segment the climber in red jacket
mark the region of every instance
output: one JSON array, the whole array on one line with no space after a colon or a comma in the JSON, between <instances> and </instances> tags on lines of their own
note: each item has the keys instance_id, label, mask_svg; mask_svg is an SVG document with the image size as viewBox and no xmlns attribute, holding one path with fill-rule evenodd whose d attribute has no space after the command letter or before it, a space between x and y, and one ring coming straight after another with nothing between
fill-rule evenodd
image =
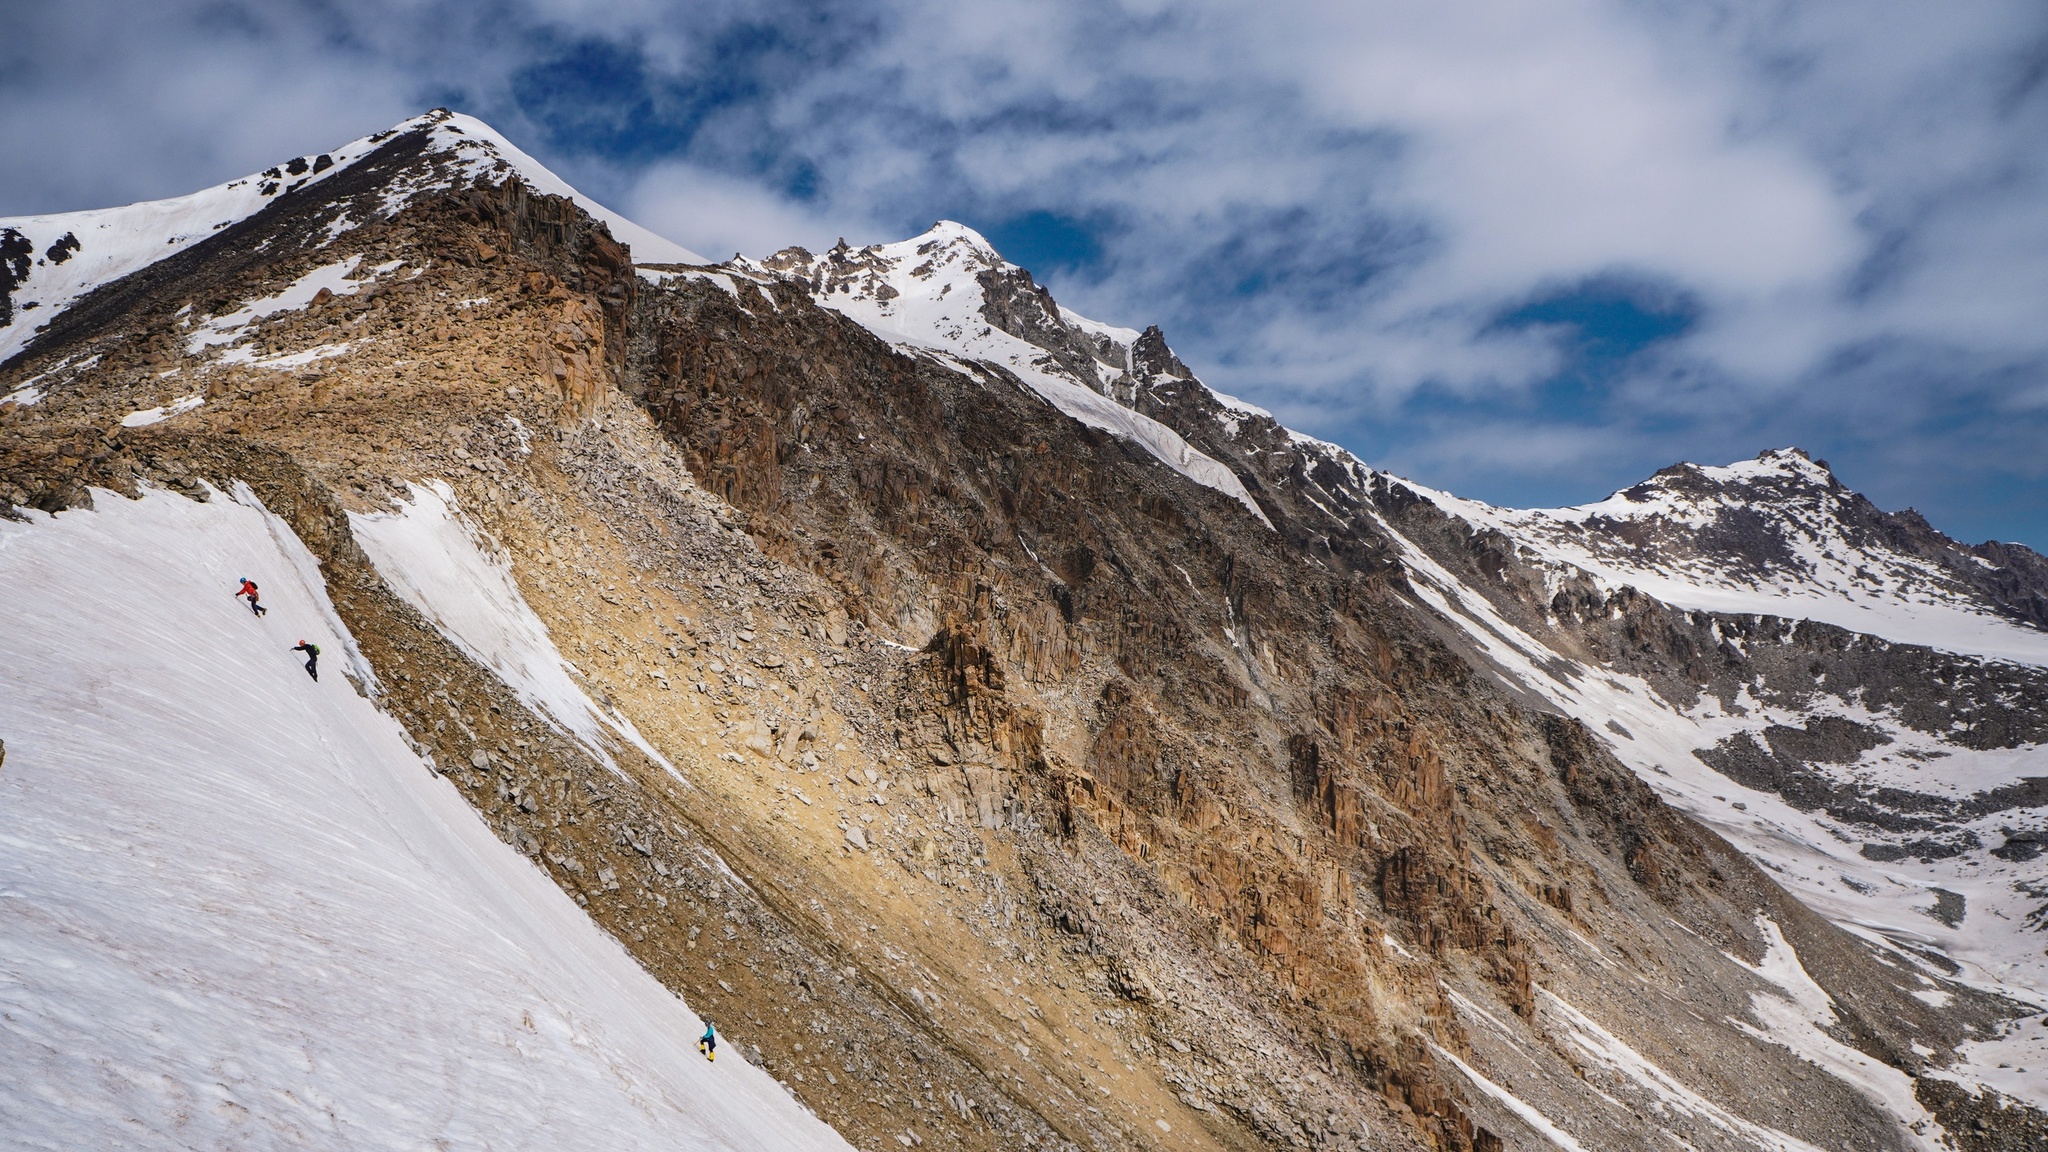
<instances>
[{"instance_id":1,"label":"climber in red jacket","mask_svg":"<svg viewBox=\"0 0 2048 1152\"><path fill-rule=\"evenodd\" d=\"M237 598L246 596L253 614L260 617L268 611L259 604L259 593L257 585L246 577L241 577L240 582L240 587L235 594Z\"/></svg>"}]
</instances>

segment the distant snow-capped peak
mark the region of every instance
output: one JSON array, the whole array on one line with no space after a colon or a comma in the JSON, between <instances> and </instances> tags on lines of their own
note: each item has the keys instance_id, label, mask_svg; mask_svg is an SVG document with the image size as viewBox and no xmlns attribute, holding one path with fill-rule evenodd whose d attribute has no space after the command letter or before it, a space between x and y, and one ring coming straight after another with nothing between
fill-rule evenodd
<instances>
[{"instance_id":1,"label":"distant snow-capped peak","mask_svg":"<svg viewBox=\"0 0 2048 1152\"><path fill-rule=\"evenodd\" d=\"M2042 558L2018 546L1964 546L1932 530L1915 513L1888 514L1840 483L1828 467L1797 448L1783 448L1726 466L1677 465L1595 503L1556 509L1505 509L1408 484L1445 511L1477 527L1497 529L1542 562L1583 570L1606 589L1631 586L1678 608L1815 620L1900 642L2048 665L2048 632L2033 626Z\"/></svg>"}]
</instances>

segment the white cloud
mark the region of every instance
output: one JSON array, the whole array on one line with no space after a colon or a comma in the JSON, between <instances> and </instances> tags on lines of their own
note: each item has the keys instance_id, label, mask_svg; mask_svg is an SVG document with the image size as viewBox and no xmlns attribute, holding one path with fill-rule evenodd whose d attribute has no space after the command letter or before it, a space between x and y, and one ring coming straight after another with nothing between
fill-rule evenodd
<instances>
[{"instance_id":1,"label":"white cloud","mask_svg":"<svg viewBox=\"0 0 2048 1152\"><path fill-rule=\"evenodd\" d=\"M1329 114L1364 125L1386 125L1416 140L1397 186L1417 210L1442 219L1452 244L1435 275L1452 284L1506 292L1616 267L1668 270L1729 293L1779 290L1788 283L1811 284L1837 274L1857 253L1849 205L1830 188L1826 171L1781 141L1735 136L1737 97L1723 78L1667 61L1670 54L1625 8L1596 0L1553 0L1549 3L1451 0L1425 7L1394 3L1332 6L1306 21L1263 21L1275 57L1299 60L1304 87Z\"/></svg>"},{"instance_id":2,"label":"white cloud","mask_svg":"<svg viewBox=\"0 0 2048 1152\"><path fill-rule=\"evenodd\" d=\"M655 165L640 176L628 192L626 214L637 222L713 259L722 259L736 253L758 258L795 244L821 252L846 236L861 244L873 240L876 226L867 219L828 216L760 185L680 162Z\"/></svg>"}]
</instances>

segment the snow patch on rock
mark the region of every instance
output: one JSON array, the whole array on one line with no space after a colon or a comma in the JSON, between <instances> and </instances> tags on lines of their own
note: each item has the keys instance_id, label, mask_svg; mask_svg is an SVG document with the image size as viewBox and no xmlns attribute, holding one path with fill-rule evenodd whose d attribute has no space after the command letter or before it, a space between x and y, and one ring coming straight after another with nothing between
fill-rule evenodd
<instances>
[{"instance_id":1,"label":"snow patch on rock","mask_svg":"<svg viewBox=\"0 0 2048 1152\"><path fill-rule=\"evenodd\" d=\"M209 347L234 343L244 338L261 321L282 313L304 311L323 290L334 296L354 295L376 279L397 269L403 262L393 261L374 266L364 279L356 279L353 275L362 258L357 255L311 270L275 294L248 301L231 312L207 318L195 325L186 345L188 354L199 355Z\"/></svg>"},{"instance_id":2,"label":"snow patch on rock","mask_svg":"<svg viewBox=\"0 0 2048 1152\"><path fill-rule=\"evenodd\" d=\"M611 737L622 738L671 773L680 776L624 715L595 703L517 586L508 559L458 513L454 492L444 481L409 486L409 499L389 513L350 514L351 529L383 579L464 653L498 675L530 706L616 771L609 747Z\"/></svg>"},{"instance_id":3,"label":"snow patch on rock","mask_svg":"<svg viewBox=\"0 0 2048 1152\"><path fill-rule=\"evenodd\" d=\"M1578 1009L1545 988L1537 990L1550 1023L1563 1033L1568 1043L1595 1064L1629 1081L1652 1098L1654 1110L1661 1114L1669 1112L1704 1121L1755 1146L1777 1152L1822 1152L1816 1146L1777 1130L1743 1119L1694 1091Z\"/></svg>"},{"instance_id":4,"label":"snow patch on rock","mask_svg":"<svg viewBox=\"0 0 2048 1152\"><path fill-rule=\"evenodd\" d=\"M188 395L174 400L168 404L129 413L120 421L123 427L132 428L145 427L198 408L205 403L204 395Z\"/></svg>"},{"instance_id":5,"label":"snow patch on rock","mask_svg":"<svg viewBox=\"0 0 2048 1152\"><path fill-rule=\"evenodd\" d=\"M1585 1148L1576 1138L1553 1122L1532 1106L1484 1075L1453 1053L1432 1043L1431 1049L1437 1056L1455 1066L1481 1093L1497 1102L1554 1145L1566 1152L1586 1152Z\"/></svg>"},{"instance_id":6,"label":"snow patch on rock","mask_svg":"<svg viewBox=\"0 0 2048 1152\"><path fill-rule=\"evenodd\" d=\"M1942 1128L1916 1097L1911 1076L1848 1045L1825 1030L1840 1025L1832 997L1806 972L1795 950L1773 920L1759 914L1755 922L1766 943L1765 954L1752 966L1731 955L1727 957L1777 988L1781 994L1751 993L1751 1013L1756 1023L1732 1018L1728 1022L1750 1035L1785 1048L1861 1091L1903 1125L1918 1146L1933 1152L1945 1146Z\"/></svg>"}]
</instances>

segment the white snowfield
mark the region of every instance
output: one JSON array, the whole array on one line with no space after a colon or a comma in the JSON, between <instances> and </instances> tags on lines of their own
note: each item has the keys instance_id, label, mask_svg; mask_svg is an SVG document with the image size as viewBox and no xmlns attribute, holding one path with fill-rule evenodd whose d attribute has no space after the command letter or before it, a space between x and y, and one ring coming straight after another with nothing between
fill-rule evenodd
<instances>
[{"instance_id":1,"label":"white snowfield","mask_svg":"<svg viewBox=\"0 0 2048 1152\"><path fill-rule=\"evenodd\" d=\"M99 210L0 219L0 236L10 229L25 238L34 251L28 277L14 289L14 316L0 328L0 363L22 350L43 325L93 290L153 264L263 210L288 191L329 180L375 150L392 135L423 128L430 132L429 150L452 159L451 174L386 190L381 207L386 214L399 210L419 194L470 182L479 176L516 175L537 193L569 197L608 227L614 237L629 246L637 262L707 264L703 257L638 225L585 196L479 119L436 111L403 122L388 131L361 138L325 154L331 164L314 173L315 155L288 162L303 166L296 175L279 165L280 176L252 175L182 197ZM327 243L360 223L343 212L328 224ZM72 251L57 247L68 235L77 243Z\"/></svg>"},{"instance_id":2,"label":"white snowfield","mask_svg":"<svg viewBox=\"0 0 2048 1152\"><path fill-rule=\"evenodd\" d=\"M350 686L343 670L365 676L303 545L247 495L200 504L156 492L137 502L98 492L98 509L0 526L0 741L0 1131L8 1148L378 1148L846 1150L849 1146L737 1053L710 1065L693 1048L702 1022L644 971L538 869L497 840L451 786L410 751L399 727ZM231 596L240 575L261 583L270 614L259 620ZM289 647L303 637L323 647L321 681L311 681Z\"/></svg>"},{"instance_id":3,"label":"white snowfield","mask_svg":"<svg viewBox=\"0 0 2048 1152\"><path fill-rule=\"evenodd\" d=\"M1229 467L1190 445L1168 426L1122 405L1103 392L1123 372L1095 364L1096 380L1079 381L1041 348L990 325L980 313L986 298L976 276L984 270L1009 266L982 235L962 224L942 220L921 236L861 250L859 256L881 266L874 275L816 295L816 303L842 313L892 344L944 353L939 362L962 372L978 361L996 364L1010 371L1059 411L1082 423L1134 442L1182 476L1234 498L1271 529L1271 522ZM1126 359L1141 333L1088 320L1061 309L1061 315L1074 328L1117 345ZM758 272L760 265L738 260L736 267Z\"/></svg>"},{"instance_id":4,"label":"white snowfield","mask_svg":"<svg viewBox=\"0 0 2048 1152\"><path fill-rule=\"evenodd\" d=\"M1775 922L1759 914L1756 923L1766 943L1766 952L1754 967L1731 955L1727 957L1776 987L1781 994L1751 993L1751 1013L1761 1027L1732 1019L1734 1026L1789 1050L1860 1091L1901 1122L1916 1145L1934 1152L1943 1146L1941 1126L1917 1099L1910 1075L1840 1041L1826 1029L1840 1027L1834 999L1806 972L1797 954Z\"/></svg>"}]
</instances>

